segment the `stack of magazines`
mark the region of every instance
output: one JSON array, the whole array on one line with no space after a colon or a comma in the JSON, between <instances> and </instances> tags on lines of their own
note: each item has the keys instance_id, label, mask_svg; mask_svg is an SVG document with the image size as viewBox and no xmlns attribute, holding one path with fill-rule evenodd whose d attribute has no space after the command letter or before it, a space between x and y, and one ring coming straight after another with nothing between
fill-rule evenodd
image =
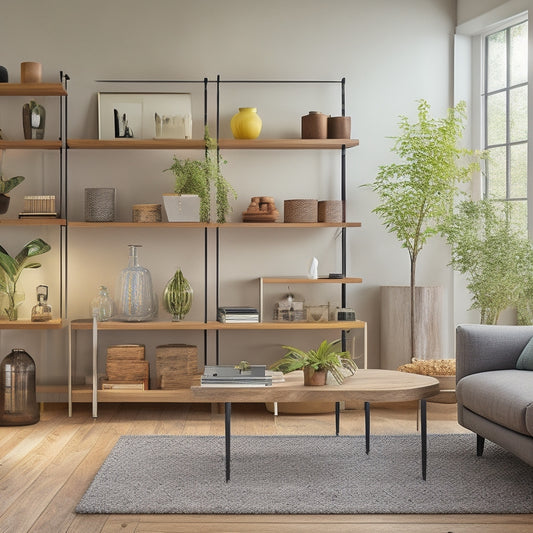
<instances>
[{"instance_id":1,"label":"stack of magazines","mask_svg":"<svg viewBox=\"0 0 533 533\"><path fill-rule=\"evenodd\" d=\"M217 321L225 323L259 323L259 314L256 308L245 306L240 307L218 307Z\"/></svg>"},{"instance_id":2,"label":"stack of magazines","mask_svg":"<svg viewBox=\"0 0 533 533\"><path fill-rule=\"evenodd\" d=\"M257 387L272 386L272 375L267 375L265 365L250 365L246 371L234 366L216 365L218 366L206 366L203 374L201 378L201 387Z\"/></svg>"}]
</instances>

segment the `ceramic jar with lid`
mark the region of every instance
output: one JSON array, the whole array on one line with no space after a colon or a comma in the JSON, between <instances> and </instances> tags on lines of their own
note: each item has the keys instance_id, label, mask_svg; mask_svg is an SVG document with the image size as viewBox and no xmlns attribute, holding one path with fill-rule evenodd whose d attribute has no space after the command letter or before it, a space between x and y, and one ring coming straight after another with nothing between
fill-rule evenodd
<instances>
[{"instance_id":1,"label":"ceramic jar with lid","mask_svg":"<svg viewBox=\"0 0 533 533\"><path fill-rule=\"evenodd\" d=\"M302 139L323 139L327 138L328 124L328 117L329 116L317 111L310 111L308 115L302 117L301 122L301 133Z\"/></svg>"}]
</instances>

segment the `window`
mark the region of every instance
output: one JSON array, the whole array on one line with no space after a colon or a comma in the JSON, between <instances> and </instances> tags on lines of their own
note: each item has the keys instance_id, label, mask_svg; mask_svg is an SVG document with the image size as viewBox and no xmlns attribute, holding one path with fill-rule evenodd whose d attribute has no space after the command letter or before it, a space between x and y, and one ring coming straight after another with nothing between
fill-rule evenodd
<instances>
[{"instance_id":1,"label":"window","mask_svg":"<svg viewBox=\"0 0 533 533\"><path fill-rule=\"evenodd\" d=\"M527 231L527 198L528 98L528 24L527 20L504 28L486 35L484 39L485 64L483 100L484 128L484 144L489 156L486 166L484 193L485 197L513 203L512 215L514 223L522 230Z\"/></svg>"}]
</instances>

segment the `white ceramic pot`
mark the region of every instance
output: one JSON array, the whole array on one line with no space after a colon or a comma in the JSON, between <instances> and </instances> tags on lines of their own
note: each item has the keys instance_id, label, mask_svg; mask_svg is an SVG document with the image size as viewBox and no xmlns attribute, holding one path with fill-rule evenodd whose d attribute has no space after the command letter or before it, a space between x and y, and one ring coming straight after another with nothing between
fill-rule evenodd
<instances>
[{"instance_id":1,"label":"white ceramic pot","mask_svg":"<svg viewBox=\"0 0 533 533\"><path fill-rule=\"evenodd\" d=\"M198 195L182 194L168 194L163 194L163 201L166 214L169 222L200 222L200 198Z\"/></svg>"}]
</instances>

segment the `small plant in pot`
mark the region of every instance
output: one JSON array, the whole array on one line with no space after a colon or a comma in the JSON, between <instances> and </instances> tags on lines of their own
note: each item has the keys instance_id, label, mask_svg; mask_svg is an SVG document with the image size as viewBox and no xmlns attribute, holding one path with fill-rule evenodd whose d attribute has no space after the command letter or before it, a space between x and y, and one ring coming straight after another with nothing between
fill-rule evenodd
<instances>
[{"instance_id":1,"label":"small plant in pot","mask_svg":"<svg viewBox=\"0 0 533 533\"><path fill-rule=\"evenodd\" d=\"M348 375L354 375L358 368L349 352L339 350L340 340L332 341L324 340L317 349L313 349L306 351L290 346L282 346L288 351L285 356L270 366L271 370L287 373L297 370L303 370L304 374L304 385L326 385L328 371L339 385L341 384Z\"/></svg>"},{"instance_id":2,"label":"small plant in pot","mask_svg":"<svg viewBox=\"0 0 533 533\"><path fill-rule=\"evenodd\" d=\"M2 176L0 176L0 214L5 214L7 211L9 206L10 200L8 193L18 185L25 179L23 176L17 176L4 180Z\"/></svg>"},{"instance_id":3,"label":"small plant in pot","mask_svg":"<svg viewBox=\"0 0 533 533\"><path fill-rule=\"evenodd\" d=\"M8 300L6 309L1 310L6 312L9 321L17 320L18 316L18 306L24 301L24 295L17 286L20 277L24 269L29 268L35 269L41 267L40 263L29 261L32 257L46 253L51 249L50 245L40 238L37 238L27 243L15 257L10 256L6 250L0 245L0 294L6 294Z\"/></svg>"},{"instance_id":4,"label":"small plant in pot","mask_svg":"<svg viewBox=\"0 0 533 533\"><path fill-rule=\"evenodd\" d=\"M204 160L181 160L174 156L172 165L164 171L172 171L175 176L175 187L174 191L178 197L175 201L184 203L186 196L197 195L200 201L199 210L199 220L203 222L210 222L211 186L215 187L216 195L217 222L222 223L226 222L226 218L231 211L231 207L229 203L229 196L237 197L235 191L223 176L220 167L223 162L218 151L216 142L210 135L206 126L204 138L206 148ZM163 195L168 217L170 209L170 203L172 195ZM197 213L193 213L194 218Z\"/></svg>"}]
</instances>

